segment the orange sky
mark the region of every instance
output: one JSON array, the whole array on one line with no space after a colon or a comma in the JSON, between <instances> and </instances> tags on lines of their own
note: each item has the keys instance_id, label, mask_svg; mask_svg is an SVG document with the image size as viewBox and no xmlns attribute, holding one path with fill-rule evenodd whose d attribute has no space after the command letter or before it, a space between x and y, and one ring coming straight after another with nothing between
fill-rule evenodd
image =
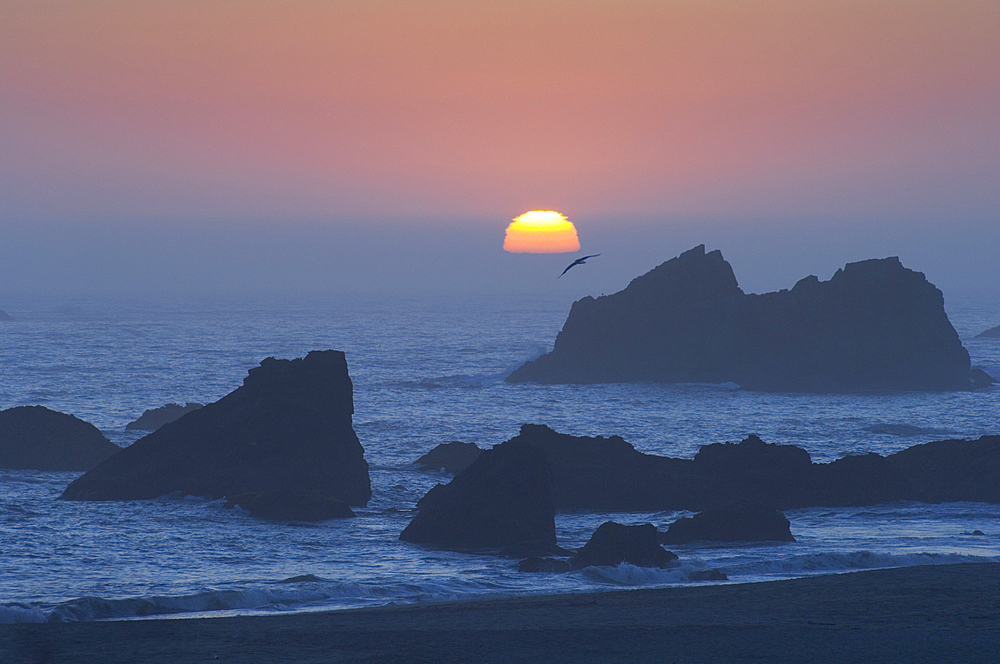
<instances>
[{"instance_id":1,"label":"orange sky","mask_svg":"<svg viewBox=\"0 0 1000 664\"><path fill-rule=\"evenodd\" d=\"M1000 134L1000 3L995 1L848 0L483 2L179 0L88 1L7 0L0 16L0 214L209 218L316 219L346 215L377 217L496 215L502 225L525 209L556 209L575 217L626 214L870 215L921 212L994 214L998 207Z\"/></svg>"}]
</instances>

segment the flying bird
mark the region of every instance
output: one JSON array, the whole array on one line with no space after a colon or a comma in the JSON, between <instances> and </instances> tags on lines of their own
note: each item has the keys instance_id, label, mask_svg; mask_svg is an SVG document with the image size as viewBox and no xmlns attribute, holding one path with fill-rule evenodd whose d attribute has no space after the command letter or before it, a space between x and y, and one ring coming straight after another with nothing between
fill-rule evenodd
<instances>
[{"instance_id":1,"label":"flying bird","mask_svg":"<svg viewBox=\"0 0 1000 664\"><path fill-rule=\"evenodd\" d=\"M568 266L564 270L557 278L561 278L568 270L577 265L584 264L588 259L602 255L600 254L595 254L582 257L577 259Z\"/></svg>"}]
</instances>

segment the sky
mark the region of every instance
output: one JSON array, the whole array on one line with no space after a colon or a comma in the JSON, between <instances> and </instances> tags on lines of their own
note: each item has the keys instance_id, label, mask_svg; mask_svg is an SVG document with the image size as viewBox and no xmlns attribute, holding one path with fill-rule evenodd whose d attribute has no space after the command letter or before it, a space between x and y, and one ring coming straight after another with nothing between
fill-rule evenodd
<instances>
[{"instance_id":1,"label":"sky","mask_svg":"<svg viewBox=\"0 0 1000 664\"><path fill-rule=\"evenodd\" d=\"M808 273L827 279L846 262L895 255L945 290L1000 289L1000 6L996 0L537 0L527 1L365 0L0 0L0 305L7 294L362 293L448 292L601 294L621 289L632 278L698 244L722 250L748 293L788 288ZM575 222L583 254L603 254L556 282L555 277L576 255L512 255L502 251L505 228L515 216L533 209L558 210Z\"/></svg>"}]
</instances>

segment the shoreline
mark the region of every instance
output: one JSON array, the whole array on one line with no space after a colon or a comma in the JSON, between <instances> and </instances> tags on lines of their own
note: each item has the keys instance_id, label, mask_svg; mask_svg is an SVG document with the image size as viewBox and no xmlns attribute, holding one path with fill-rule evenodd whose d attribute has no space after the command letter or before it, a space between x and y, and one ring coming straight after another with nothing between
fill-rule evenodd
<instances>
[{"instance_id":1,"label":"shoreline","mask_svg":"<svg viewBox=\"0 0 1000 664\"><path fill-rule=\"evenodd\" d=\"M755 583L655 589L632 589L580 594L538 595L278 615L0 625L0 661L11 664L144 662L148 664L202 662L276 663L421 661L434 662L838 662L995 662L1000 652L1000 563L965 563L870 570Z\"/></svg>"}]
</instances>

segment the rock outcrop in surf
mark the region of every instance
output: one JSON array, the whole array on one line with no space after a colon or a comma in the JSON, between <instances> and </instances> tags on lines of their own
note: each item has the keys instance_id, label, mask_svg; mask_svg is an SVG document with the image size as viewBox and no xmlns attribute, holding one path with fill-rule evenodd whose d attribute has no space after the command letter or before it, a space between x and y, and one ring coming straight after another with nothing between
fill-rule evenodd
<instances>
[{"instance_id":1,"label":"rock outcrop in surf","mask_svg":"<svg viewBox=\"0 0 1000 664\"><path fill-rule=\"evenodd\" d=\"M702 244L636 278L620 293L576 301L551 352L519 367L506 380L546 383L677 382L736 383L751 390L832 393L886 390L964 390L972 388L969 356L945 313L942 293L919 273L903 267L897 257L849 263L825 283L810 275L790 289L761 295L747 294L740 289L731 267L718 250L706 253Z\"/></svg>"},{"instance_id":2,"label":"rock outcrop in surf","mask_svg":"<svg viewBox=\"0 0 1000 664\"><path fill-rule=\"evenodd\" d=\"M419 511L400 535L399 540L445 549L462 551L507 548L555 549L556 542L551 465L545 456L530 442L515 438L482 452L472 464L446 485L437 485L426 494L419 504Z\"/></svg>"},{"instance_id":3,"label":"rock outcrop in surf","mask_svg":"<svg viewBox=\"0 0 1000 664\"><path fill-rule=\"evenodd\" d=\"M692 517L682 517L673 522L665 533L660 533L659 542L666 544L684 544L696 541L732 542L759 542L763 541L794 542L796 538L791 534L789 520L780 512L774 509L753 505L731 505L707 510L696 514Z\"/></svg>"},{"instance_id":4,"label":"rock outcrop in surf","mask_svg":"<svg viewBox=\"0 0 1000 664\"><path fill-rule=\"evenodd\" d=\"M316 491L336 497L349 505L366 505L372 493L365 454L353 428L353 387L343 351L312 351L304 358L292 360L266 359L246 377L242 386L223 398L159 428L71 483L61 498L75 500L125 500L148 499L172 493L218 498L265 491Z\"/></svg>"},{"instance_id":5,"label":"rock outcrop in surf","mask_svg":"<svg viewBox=\"0 0 1000 664\"><path fill-rule=\"evenodd\" d=\"M0 467L11 469L26 469L46 471L87 471L119 452L120 448L109 440L93 425L70 415L51 410L42 406L21 406L0 411Z\"/></svg>"}]
</instances>

